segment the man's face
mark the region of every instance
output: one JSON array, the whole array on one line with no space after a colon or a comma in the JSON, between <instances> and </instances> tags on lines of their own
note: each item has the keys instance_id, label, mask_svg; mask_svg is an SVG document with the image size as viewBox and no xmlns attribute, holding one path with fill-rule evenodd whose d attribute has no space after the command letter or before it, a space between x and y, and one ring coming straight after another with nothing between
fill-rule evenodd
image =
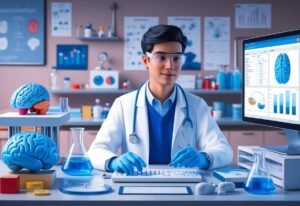
<instances>
[{"instance_id":1,"label":"man's face","mask_svg":"<svg viewBox=\"0 0 300 206\"><path fill-rule=\"evenodd\" d=\"M183 62L184 57L182 53L182 47L180 43L176 42L166 42L160 43L155 45L151 53L143 54L142 58L144 65L148 68L149 72L149 76L150 82L161 85L162 86L173 85L178 78Z\"/></svg>"}]
</instances>

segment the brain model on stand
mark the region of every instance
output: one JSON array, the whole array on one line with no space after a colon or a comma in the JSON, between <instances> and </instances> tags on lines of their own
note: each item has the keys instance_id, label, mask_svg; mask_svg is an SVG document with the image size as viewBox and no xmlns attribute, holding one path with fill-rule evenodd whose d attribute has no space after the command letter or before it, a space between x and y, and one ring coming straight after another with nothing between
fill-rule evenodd
<instances>
[{"instance_id":1,"label":"brain model on stand","mask_svg":"<svg viewBox=\"0 0 300 206\"><path fill-rule=\"evenodd\" d=\"M25 168L31 171L37 171L41 169L50 169L53 165L57 163L59 159L59 154L57 146L52 139L45 135L40 133L30 131L21 132L17 134L8 139L8 140L4 146L2 152L2 159L5 164L13 171L17 171Z\"/></svg>"},{"instance_id":2,"label":"brain model on stand","mask_svg":"<svg viewBox=\"0 0 300 206\"><path fill-rule=\"evenodd\" d=\"M50 105L49 103L50 97L48 92L46 88L39 84L35 83L30 83L22 85L20 87L16 89L12 96L10 101L10 105L14 108L18 108L19 112L20 115L24 115L27 114L28 110L31 112L36 112L36 114L45 115L48 110Z\"/></svg>"}]
</instances>

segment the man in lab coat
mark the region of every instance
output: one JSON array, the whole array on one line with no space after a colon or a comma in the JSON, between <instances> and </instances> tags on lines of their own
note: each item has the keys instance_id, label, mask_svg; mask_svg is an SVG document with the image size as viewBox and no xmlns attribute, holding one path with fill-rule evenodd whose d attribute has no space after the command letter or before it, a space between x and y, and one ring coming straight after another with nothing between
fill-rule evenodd
<instances>
[{"instance_id":1,"label":"man in lab coat","mask_svg":"<svg viewBox=\"0 0 300 206\"><path fill-rule=\"evenodd\" d=\"M210 169L224 166L230 163L232 159L232 150L226 139L211 115L207 105L203 99L183 90L180 86L175 83L180 73L182 64L184 63L184 53L187 43L187 39L178 27L169 25L157 25L149 29L143 36L141 44L143 52L142 61L149 73L149 80L145 83L136 91L124 95L116 99L112 106L107 118L104 122L88 152L89 156L94 168L102 170L123 172L132 175L135 169L140 171L149 164L168 164L174 167L196 167L204 169ZM123 154L118 156L117 152L120 147Z\"/></svg>"}]
</instances>

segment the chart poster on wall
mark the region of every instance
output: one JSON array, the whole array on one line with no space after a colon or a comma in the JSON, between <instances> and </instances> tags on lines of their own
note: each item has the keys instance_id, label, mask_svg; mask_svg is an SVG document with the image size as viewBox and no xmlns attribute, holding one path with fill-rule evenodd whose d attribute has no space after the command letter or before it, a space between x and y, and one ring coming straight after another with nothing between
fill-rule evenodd
<instances>
[{"instance_id":1,"label":"chart poster on wall","mask_svg":"<svg viewBox=\"0 0 300 206\"><path fill-rule=\"evenodd\" d=\"M44 65L45 63L45 0L28 0L24 1L16 0L1 0L0 3L0 65Z\"/></svg>"},{"instance_id":2,"label":"chart poster on wall","mask_svg":"<svg viewBox=\"0 0 300 206\"><path fill-rule=\"evenodd\" d=\"M236 4L235 7L235 28L271 28L271 4Z\"/></svg>"},{"instance_id":3,"label":"chart poster on wall","mask_svg":"<svg viewBox=\"0 0 300 206\"><path fill-rule=\"evenodd\" d=\"M51 33L53 37L67 37L71 36L72 14L72 3L66 3L56 2L52 2L51 5Z\"/></svg>"},{"instance_id":4,"label":"chart poster on wall","mask_svg":"<svg viewBox=\"0 0 300 206\"><path fill-rule=\"evenodd\" d=\"M200 70L201 68L200 47L201 47L200 42L200 35L201 37L200 28L200 17L191 17L172 16L168 17L168 24L178 26L188 38L187 46L185 52L185 61L182 67L182 70Z\"/></svg>"},{"instance_id":5,"label":"chart poster on wall","mask_svg":"<svg viewBox=\"0 0 300 206\"><path fill-rule=\"evenodd\" d=\"M204 22L204 29L205 27L204 34L204 66L205 70L218 70L221 65L230 65L230 17L205 17Z\"/></svg>"},{"instance_id":6,"label":"chart poster on wall","mask_svg":"<svg viewBox=\"0 0 300 206\"><path fill-rule=\"evenodd\" d=\"M158 24L160 18L156 17L151 17L131 16L133 17L126 16L128 17L124 17L124 35L125 39L124 50L124 69L127 70L145 70L145 68L143 64L142 65L141 57L143 53L141 47L141 40L144 33L151 27Z\"/></svg>"},{"instance_id":7,"label":"chart poster on wall","mask_svg":"<svg viewBox=\"0 0 300 206\"><path fill-rule=\"evenodd\" d=\"M56 51L57 64L55 68L61 70L87 70L88 66L88 58L87 60L88 54L88 45L59 45L61 44L57 45L57 53Z\"/></svg>"}]
</instances>

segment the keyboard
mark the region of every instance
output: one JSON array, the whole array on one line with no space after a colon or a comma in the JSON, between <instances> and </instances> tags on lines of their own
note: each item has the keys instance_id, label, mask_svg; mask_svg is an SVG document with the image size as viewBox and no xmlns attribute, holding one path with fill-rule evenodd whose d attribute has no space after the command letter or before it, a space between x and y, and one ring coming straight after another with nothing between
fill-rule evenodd
<instances>
[{"instance_id":1,"label":"keyboard","mask_svg":"<svg viewBox=\"0 0 300 206\"><path fill-rule=\"evenodd\" d=\"M112 181L117 182L175 182L200 182L202 181L202 177L200 169L190 168L177 168L159 169L150 168L146 169L142 169L144 170L141 172L135 171L134 175L126 175L128 174L114 172L112 175Z\"/></svg>"}]
</instances>

